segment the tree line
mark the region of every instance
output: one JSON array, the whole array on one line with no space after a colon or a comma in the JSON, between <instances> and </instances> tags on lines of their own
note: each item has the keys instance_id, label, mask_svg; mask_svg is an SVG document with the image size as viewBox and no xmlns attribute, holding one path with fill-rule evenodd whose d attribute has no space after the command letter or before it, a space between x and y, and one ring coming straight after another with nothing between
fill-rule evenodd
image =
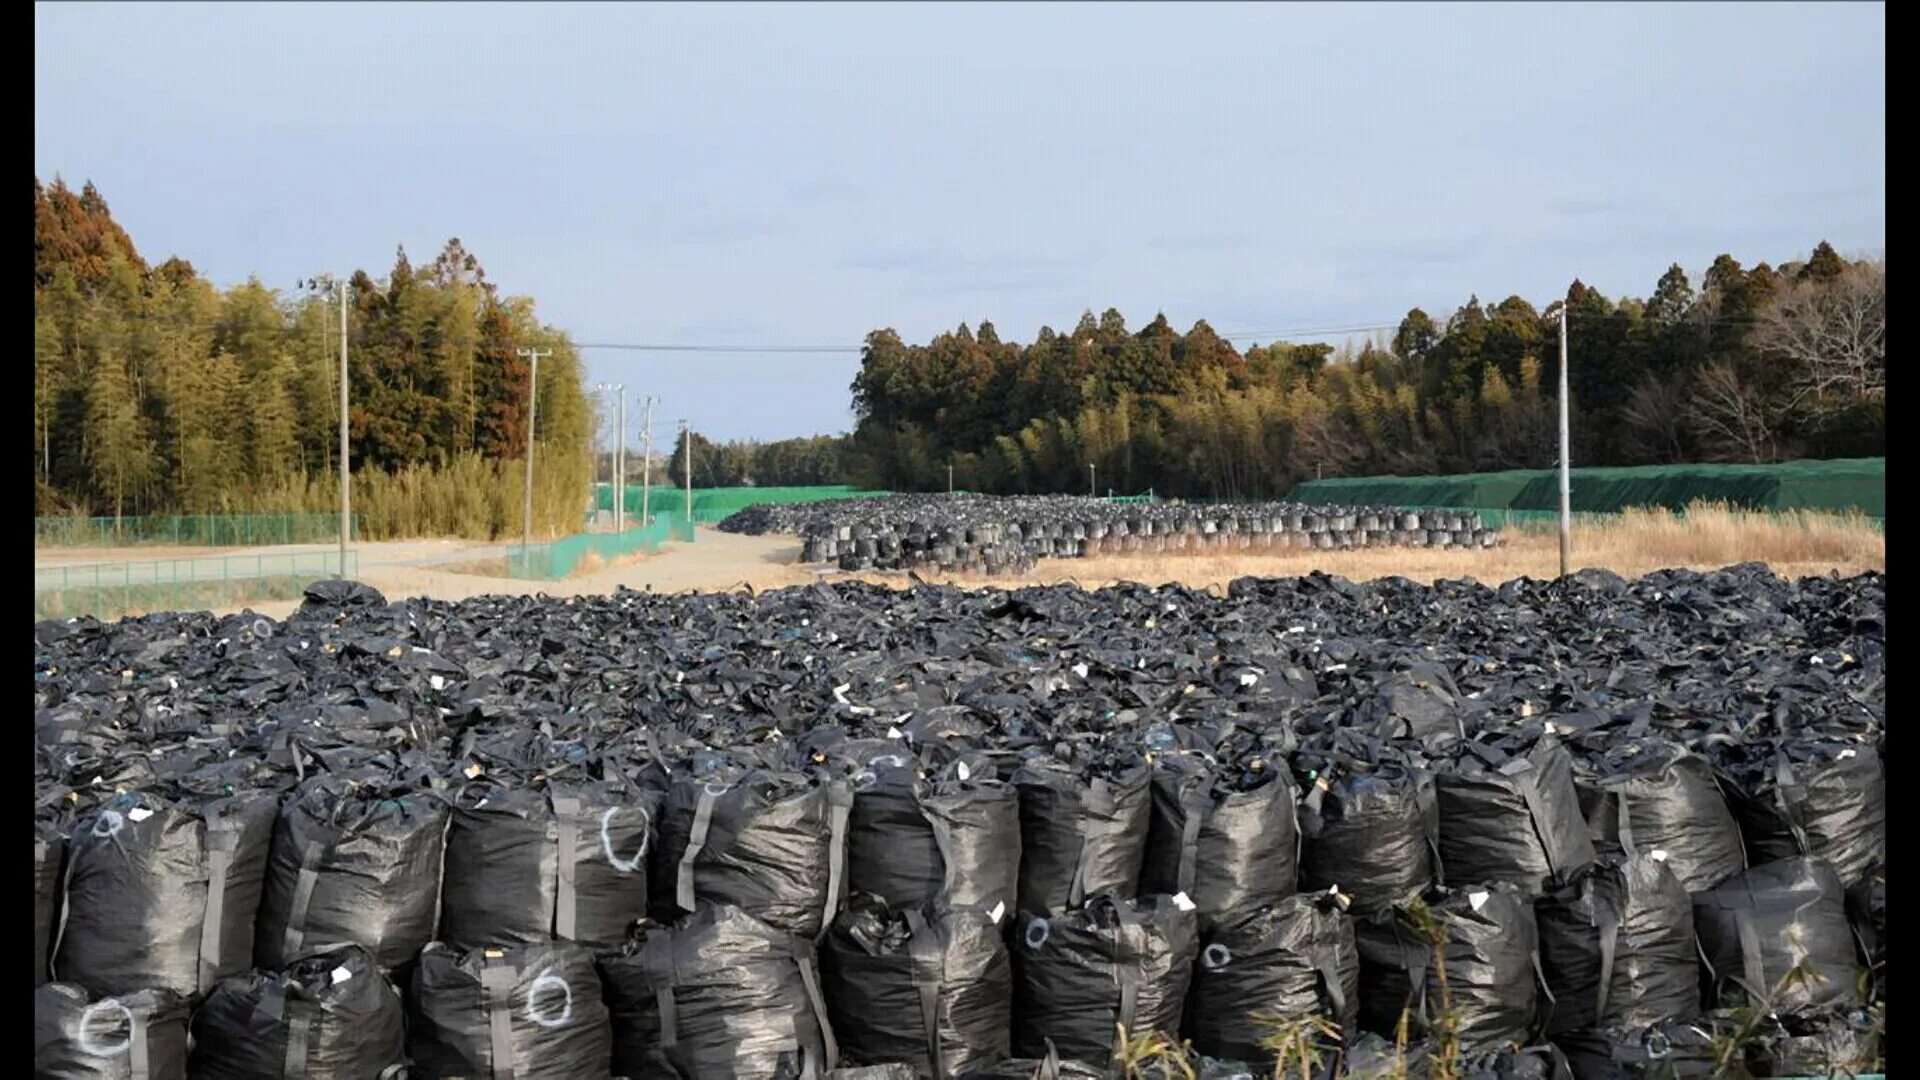
<instances>
[{"instance_id":1,"label":"tree line","mask_svg":"<svg viewBox=\"0 0 1920 1080\"><path fill-rule=\"evenodd\" d=\"M1612 299L1576 280L1562 299L1539 308L1517 295L1487 306L1475 296L1441 322L1414 308L1391 335L1342 346L1280 342L1238 350L1202 320L1180 334L1162 316L1131 332L1118 310L1084 314L1068 334L1043 327L1028 345L1003 341L990 321L938 335L925 345L907 344L890 328L870 333L851 389L857 427L842 449L843 480L898 490L943 490L950 465L958 487L997 492L1086 491L1091 463L1102 489L1199 497L1275 496L1314 476L1441 473L1547 467L1557 459L1558 314L1568 312L1572 453L1584 465L1778 461L1795 457L1881 456L1885 450L1884 262L1848 261L1823 242L1803 261L1746 268L1728 254L1716 258L1696 290L1681 266L1669 267L1647 298Z\"/></svg>"},{"instance_id":2,"label":"tree line","mask_svg":"<svg viewBox=\"0 0 1920 1080\"><path fill-rule=\"evenodd\" d=\"M76 194L58 179L46 186L35 177L35 512L96 514L329 512L338 506L340 310L334 281L321 276L285 293L253 281L222 291L179 257L149 266L91 183ZM590 461L590 415L580 358L564 334L537 321L531 299L501 295L472 254L453 238L429 264L415 269L402 249L383 279L358 270L348 279L349 415L355 506L369 535L512 535L519 528L530 369L519 348L552 350L540 360L536 417L536 520L542 532L577 528Z\"/></svg>"}]
</instances>

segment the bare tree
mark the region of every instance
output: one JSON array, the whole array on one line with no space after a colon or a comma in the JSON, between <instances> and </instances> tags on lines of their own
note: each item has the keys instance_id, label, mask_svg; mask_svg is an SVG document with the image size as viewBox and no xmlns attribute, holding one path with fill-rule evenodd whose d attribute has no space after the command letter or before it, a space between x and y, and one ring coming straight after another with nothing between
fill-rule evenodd
<instances>
[{"instance_id":1,"label":"bare tree","mask_svg":"<svg viewBox=\"0 0 1920 1080\"><path fill-rule=\"evenodd\" d=\"M1701 441L1715 457L1721 460L1742 460L1758 464L1778 458L1777 424L1781 410L1769 401L1763 390L1744 378L1731 362L1719 361L1703 369L1696 380L1689 419Z\"/></svg>"},{"instance_id":2,"label":"bare tree","mask_svg":"<svg viewBox=\"0 0 1920 1080\"><path fill-rule=\"evenodd\" d=\"M1801 280L1793 282L1761 313L1747 343L1759 353L1784 361L1793 368L1788 390L1792 409L1805 409L1818 416L1863 402L1885 400L1885 326L1886 310L1884 262L1857 262L1832 281Z\"/></svg>"},{"instance_id":3,"label":"bare tree","mask_svg":"<svg viewBox=\"0 0 1920 1080\"><path fill-rule=\"evenodd\" d=\"M1679 379L1664 379L1649 373L1636 385L1621 412L1626 448L1649 460L1662 463L1679 461L1685 451L1682 443L1687 409L1687 397Z\"/></svg>"}]
</instances>

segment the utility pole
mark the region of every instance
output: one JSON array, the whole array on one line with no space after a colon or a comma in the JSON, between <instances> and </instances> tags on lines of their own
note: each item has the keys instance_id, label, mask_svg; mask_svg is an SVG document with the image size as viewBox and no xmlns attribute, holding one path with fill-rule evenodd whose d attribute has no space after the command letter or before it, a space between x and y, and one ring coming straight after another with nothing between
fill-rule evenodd
<instances>
[{"instance_id":1,"label":"utility pole","mask_svg":"<svg viewBox=\"0 0 1920 1080\"><path fill-rule=\"evenodd\" d=\"M615 452L615 468L616 478L614 492L614 505L616 533L623 531L624 521L624 494L626 485L625 462L625 438L624 417L625 397L623 384L616 384L617 402L617 427L619 437Z\"/></svg>"},{"instance_id":2,"label":"utility pole","mask_svg":"<svg viewBox=\"0 0 1920 1080\"><path fill-rule=\"evenodd\" d=\"M1089 493L1091 498L1097 498L1096 473L1096 469L1094 463L1089 463Z\"/></svg>"},{"instance_id":3,"label":"utility pole","mask_svg":"<svg viewBox=\"0 0 1920 1080\"><path fill-rule=\"evenodd\" d=\"M534 461L534 440L537 398L537 384L538 362L541 357L552 355L552 349L544 349L523 347L516 350L518 355L529 359L531 363L529 385L527 419L527 452L525 472L523 518L523 558L531 548L531 525L533 509Z\"/></svg>"},{"instance_id":4,"label":"utility pole","mask_svg":"<svg viewBox=\"0 0 1920 1080\"><path fill-rule=\"evenodd\" d=\"M338 283L341 323L340 346L339 427L340 491L340 529L339 544L340 578L345 579L347 572L347 554L351 525L348 395L349 382L348 361L348 327L347 282L342 278Z\"/></svg>"},{"instance_id":5,"label":"utility pole","mask_svg":"<svg viewBox=\"0 0 1920 1080\"><path fill-rule=\"evenodd\" d=\"M947 466L948 478L949 495L954 494L954 468L951 460Z\"/></svg>"},{"instance_id":6,"label":"utility pole","mask_svg":"<svg viewBox=\"0 0 1920 1080\"><path fill-rule=\"evenodd\" d=\"M646 400L646 409L644 425L643 462L643 498L641 523L643 527L650 523L650 470L651 448L651 419L656 399L650 395Z\"/></svg>"},{"instance_id":7,"label":"utility pole","mask_svg":"<svg viewBox=\"0 0 1920 1080\"><path fill-rule=\"evenodd\" d=\"M685 419L681 419L680 423L683 436L683 470L685 481L685 517L690 527L692 523L692 491L691 478L692 460L691 431Z\"/></svg>"},{"instance_id":8,"label":"utility pole","mask_svg":"<svg viewBox=\"0 0 1920 1080\"><path fill-rule=\"evenodd\" d=\"M1559 471L1559 558L1560 576L1564 578L1570 573L1571 552L1569 410L1568 341L1568 314L1567 303L1564 299L1558 314L1560 337L1560 357L1558 381Z\"/></svg>"}]
</instances>

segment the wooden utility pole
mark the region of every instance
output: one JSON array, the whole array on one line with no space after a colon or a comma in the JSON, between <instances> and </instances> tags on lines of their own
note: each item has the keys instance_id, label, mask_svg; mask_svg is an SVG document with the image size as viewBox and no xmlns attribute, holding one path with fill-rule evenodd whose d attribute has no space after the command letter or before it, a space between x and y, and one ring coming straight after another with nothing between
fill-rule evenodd
<instances>
[{"instance_id":1,"label":"wooden utility pole","mask_svg":"<svg viewBox=\"0 0 1920 1080\"><path fill-rule=\"evenodd\" d=\"M552 355L552 349L543 349L522 347L517 350L518 355L529 359L531 363L527 415L527 451L525 471L523 517L523 558L531 546L531 526L533 509L535 426L537 399L537 376L539 358Z\"/></svg>"},{"instance_id":2,"label":"wooden utility pole","mask_svg":"<svg viewBox=\"0 0 1920 1080\"><path fill-rule=\"evenodd\" d=\"M351 525L351 516L348 396L349 391L347 282L342 278L338 283L341 323L340 346L339 426L340 493L339 559L340 565L339 574L343 580L347 574L347 557Z\"/></svg>"}]
</instances>

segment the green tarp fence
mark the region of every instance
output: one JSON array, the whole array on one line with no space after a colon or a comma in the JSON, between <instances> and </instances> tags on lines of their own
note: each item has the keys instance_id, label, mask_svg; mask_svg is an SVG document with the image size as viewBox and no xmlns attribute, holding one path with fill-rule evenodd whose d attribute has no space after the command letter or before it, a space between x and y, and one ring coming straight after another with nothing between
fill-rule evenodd
<instances>
[{"instance_id":1,"label":"green tarp fence","mask_svg":"<svg viewBox=\"0 0 1920 1080\"><path fill-rule=\"evenodd\" d=\"M637 553L655 554L665 542L694 542L696 526L678 514L656 511L652 522L647 526L618 533L587 533L529 547L513 546L507 556L509 577L530 580L560 580L573 574L590 554L606 561Z\"/></svg>"},{"instance_id":2,"label":"green tarp fence","mask_svg":"<svg viewBox=\"0 0 1920 1080\"><path fill-rule=\"evenodd\" d=\"M34 536L35 546L109 547L139 545L244 546L334 542L339 538L339 514L287 514L243 515L157 515L114 517L36 516ZM360 520L357 514L350 521L351 539L359 539Z\"/></svg>"},{"instance_id":3,"label":"green tarp fence","mask_svg":"<svg viewBox=\"0 0 1920 1080\"><path fill-rule=\"evenodd\" d=\"M1796 509L1836 512L1857 511L1870 518L1885 519L1885 458L1793 462L1773 465L1694 465L1572 469L1570 476L1570 503L1576 513L1615 513L1630 507L1663 507L1680 512L1696 501L1720 502L1739 508L1776 511ZM1323 479L1301 483L1287 498L1302 503L1461 508L1513 513L1515 522L1525 522L1529 513L1553 514L1558 508L1557 470L1519 470L1434 477L1385 476Z\"/></svg>"},{"instance_id":4,"label":"green tarp fence","mask_svg":"<svg viewBox=\"0 0 1920 1080\"><path fill-rule=\"evenodd\" d=\"M692 492L692 520L698 524L713 524L750 505L796 503L884 495L890 492L859 489L849 485L820 486L707 488L695 488ZM684 488L656 485L650 490L650 508L656 512L668 511L684 515L688 495ZM595 484L595 507L609 513L613 508L613 489L611 484ZM625 497L626 512L637 518L640 512L643 488L629 483Z\"/></svg>"}]
</instances>

